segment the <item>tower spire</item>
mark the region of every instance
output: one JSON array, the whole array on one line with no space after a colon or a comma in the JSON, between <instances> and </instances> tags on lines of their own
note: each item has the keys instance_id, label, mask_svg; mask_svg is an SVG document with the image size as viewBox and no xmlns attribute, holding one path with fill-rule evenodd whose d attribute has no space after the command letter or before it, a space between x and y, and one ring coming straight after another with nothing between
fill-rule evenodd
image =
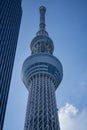
<instances>
[{"instance_id":1,"label":"tower spire","mask_svg":"<svg viewBox=\"0 0 87 130\"><path fill-rule=\"evenodd\" d=\"M40 16L39 31L36 33L37 36L41 35L48 36L48 32L45 31L46 24L45 23L45 18L46 8L44 6L40 6L39 10Z\"/></svg>"},{"instance_id":2,"label":"tower spire","mask_svg":"<svg viewBox=\"0 0 87 130\"><path fill-rule=\"evenodd\" d=\"M39 26L40 30L45 30L45 25L46 27L45 22L45 18L46 8L43 6L42 5L39 9L40 15L40 22Z\"/></svg>"}]
</instances>

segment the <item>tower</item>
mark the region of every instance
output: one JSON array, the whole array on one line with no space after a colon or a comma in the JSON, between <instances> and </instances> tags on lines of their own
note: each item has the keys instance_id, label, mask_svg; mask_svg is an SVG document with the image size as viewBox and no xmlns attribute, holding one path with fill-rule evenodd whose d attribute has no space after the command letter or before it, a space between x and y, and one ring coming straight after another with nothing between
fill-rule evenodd
<instances>
[{"instance_id":1,"label":"tower","mask_svg":"<svg viewBox=\"0 0 87 130\"><path fill-rule=\"evenodd\" d=\"M7 102L10 86L10 84L12 73L13 66L15 55L17 43L19 31L21 19L22 13L21 4L21 0L0 0L0 130L4 129L3 128L3 126L5 114Z\"/></svg>"},{"instance_id":2,"label":"tower","mask_svg":"<svg viewBox=\"0 0 87 130\"><path fill-rule=\"evenodd\" d=\"M24 61L22 69L22 79L25 85L29 92L28 100L27 104L27 108L26 113L24 130L60 130L58 116L56 102L55 96L55 92L62 79L63 75L63 71L62 66L60 62L57 58L53 56L54 46L52 41L45 29L45 16L46 8L43 6L41 6L39 10L40 12L40 19L39 30L36 34L36 35L32 41L30 46L31 50L31 56L30 56Z\"/></svg>"}]
</instances>

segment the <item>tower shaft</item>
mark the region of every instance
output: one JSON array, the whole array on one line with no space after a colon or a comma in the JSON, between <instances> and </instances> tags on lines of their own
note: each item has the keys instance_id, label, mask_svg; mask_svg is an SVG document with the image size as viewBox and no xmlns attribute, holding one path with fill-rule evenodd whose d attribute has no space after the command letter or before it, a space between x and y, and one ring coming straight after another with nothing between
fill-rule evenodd
<instances>
[{"instance_id":1,"label":"tower shaft","mask_svg":"<svg viewBox=\"0 0 87 130\"><path fill-rule=\"evenodd\" d=\"M42 74L44 73L40 74L37 74L32 77L29 82L30 82L29 96L28 99L26 115L25 121L25 125L24 130L59 130L59 124L58 120L57 111L55 95L55 88L54 90L55 84L54 86L54 81L50 75L46 74Z\"/></svg>"}]
</instances>

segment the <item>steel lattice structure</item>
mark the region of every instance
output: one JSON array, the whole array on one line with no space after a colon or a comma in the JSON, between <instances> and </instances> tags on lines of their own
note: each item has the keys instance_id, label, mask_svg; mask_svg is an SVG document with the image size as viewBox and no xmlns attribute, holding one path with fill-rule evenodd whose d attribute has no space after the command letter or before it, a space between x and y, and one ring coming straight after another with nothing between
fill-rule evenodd
<instances>
[{"instance_id":1,"label":"steel lattice structure","mask_svg":"<svg viewBox=\"0 0 87 130\"><path fill-rule=\"evenodd\" d=\"M57 58L53 56L54 46L52 41L48 34L45 30L45 16L46 8L43 6L41 6L39 10L40 10L40 26L39 24L40 30L36 33L36 37L32 40L31 45L31 56L30 56L24 61L22 69L22 79L29 92L26 114L24 130L60 130L58 116L57 108L56 104L55 91L60 83L62 79L63 75L63 71L62 66L60 62Z\"/></svg>"}]
</instances>

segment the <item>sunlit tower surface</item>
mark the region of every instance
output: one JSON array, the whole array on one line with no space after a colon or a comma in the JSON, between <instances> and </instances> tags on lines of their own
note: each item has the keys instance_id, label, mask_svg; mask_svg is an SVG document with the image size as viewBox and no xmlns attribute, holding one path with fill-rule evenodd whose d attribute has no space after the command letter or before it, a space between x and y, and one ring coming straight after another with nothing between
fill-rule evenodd
<instances>
[{"instance_id":1,"label":"sunlit tower surface","mask_svg":"<svg viewBox=\"0 0 87 130\"><path fill-rule=\"evenodd\" d=\"M24 130L60 130L59 122L58 117L57 107L56 103L55 92L61 81L63 76L63 71L62 66L59 60L54 56L53 57L54 46L52 41L45 29L45 16L46 8L43 6L42 5L39 9L40 13L40 19L39 30L36 34L36 35L33 39L30 46L31 50L31 56L30 56L24 61L22 69L22 79L25 85L29 92L28 100L27 105L26 115L25 120Z\"/></svg>"}]
</instances>

